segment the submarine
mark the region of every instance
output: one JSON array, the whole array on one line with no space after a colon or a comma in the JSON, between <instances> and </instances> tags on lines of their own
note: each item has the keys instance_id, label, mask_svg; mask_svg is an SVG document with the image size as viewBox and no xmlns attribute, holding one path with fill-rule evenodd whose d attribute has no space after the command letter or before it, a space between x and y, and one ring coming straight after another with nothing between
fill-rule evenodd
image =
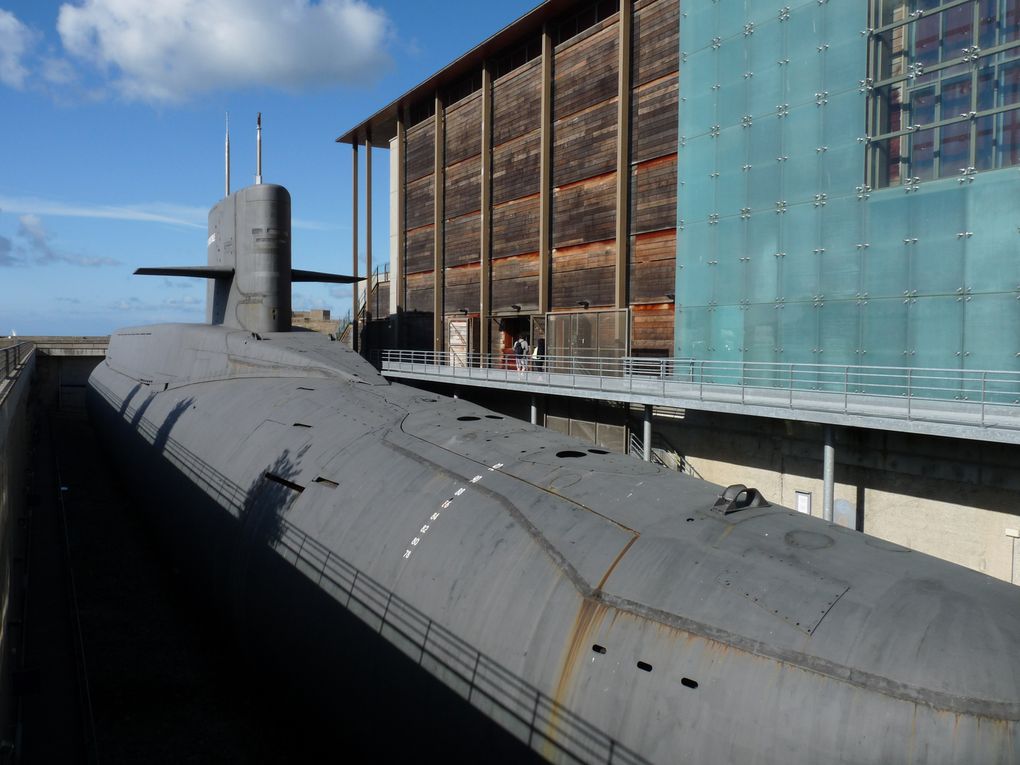
<instances>
[{"instance_id":1,"label":"submarine","mask_svg":"<svg viewBox=\"0 0 1020 765\"><path fill-rule=\"evenodd\" d=\"M753 488L713 484L601 449L463 401L388 381L360 355L324 334L290 331L290 289L293 281L353 279L291 268L290 196L282 186L261 183L261 166L254 185L229 194L210 210L207 265L140 270L136 272L208 279L207 322L124 328L111 335L108 354L88 380L90 418L156 532L203 595L215 602L257 669L288 675L327 721L372 704L393 721L385 737L362 743L377 756L412 755L438 740L450 759L600 763L1016 763L1020 752L1020 590L1002 581L771 503ZM336 743L338 756L358 733L357 726Z\"/></svg>"}]
</instances>

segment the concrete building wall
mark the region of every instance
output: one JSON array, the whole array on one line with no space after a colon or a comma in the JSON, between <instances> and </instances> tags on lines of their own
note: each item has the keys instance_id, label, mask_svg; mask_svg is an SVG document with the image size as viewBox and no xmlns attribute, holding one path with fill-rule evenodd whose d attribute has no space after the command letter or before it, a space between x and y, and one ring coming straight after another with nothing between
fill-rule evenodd
<instances>
[{"instance_id":1,"label":"concrete building wall","mask_svg":"<svg viewBox=\"0 0 1020 765\"><path fill-rule=\"evenodd\" d=\"M1020 584L1020 573L1014 563L1015 536L1020 525L1020 478L1014 469L1020 454L1020 447L879 431L836 428L835 521L899 545L933 555L1004 580ZM704 479L723 485L740 483L757 488L772 502L797 509L799 492L810 496L811 515L822 516L822 427L809 424L689 411L685 420L656 422L655 427Z\"/></svg>"}]
</instances>

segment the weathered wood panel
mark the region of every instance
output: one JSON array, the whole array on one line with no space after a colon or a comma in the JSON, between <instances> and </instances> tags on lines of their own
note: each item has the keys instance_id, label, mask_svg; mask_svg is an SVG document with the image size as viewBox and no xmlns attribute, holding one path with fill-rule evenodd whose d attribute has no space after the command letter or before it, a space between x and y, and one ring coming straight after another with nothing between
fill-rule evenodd
<instances>
[{"instance_id":1,"label":"weathered wood panel","mask_svg":"<svg viewBox=\"0 0 1020 765\"><path fill-rule=\"evenodd\" d=\"M478 212L447 221L445 227L445 237L444 258L446 267L458 266L471 262L479 261L480 245L480 215Z\"/></svg>"},{"instance_id":2,"label":"weathered wood panel","mask_svg":"<svg viewBox=\"0 0 1020 765\"><path fill-rule=\"evenodd\" d=\"M493 204L497 205L506 201L538 193L540 185L539 167L540 163L541 137L540 131L536 130L528 134L494 148L492 162L492 192Z\"/></svg>"},{"instance_id":3,"label":"weathered wood panel","mask_svg":"<svg viewBox=\"0 0 1020 765\"><path fill-rule=\"evenodd\" d=\"M445 192L444 205L446 218L454 218L480 209L481 201L481 191L480 174L481 170L480 157L476 156L461 162L448 168L445 174Z\"/></svg>"},{"instance_id":4,"label":"weathered wood panel","mask_svg":"<svg viewBox=\"0 0 1020 765\"><path fill-rule=\"evenodd\" d=\"M561 247L589 242L595 242L613 238L615 234L616 173L610 173L605 175L555 190L552 201L552 234L554 247Z\"/></svg>"},{"instance_id":5,"label":"weathered wood panel","mask_svg":"<svg viewBox=\"0 0 1020 765\"><path fill-rule=\"evenodd\" d=\"M538 195L513 201L494 207L492 213L492 258L499 258L526 253L537 252L539 248L539 200Z\"/></svg>"},{"instance_id":6,"label":"weathered wood panel","mask_svg":"<svg viewBox=\"0 0 1020 765\"><path fill-rule=\"evenodd\" d=\"M434 308L433 304L434 284L432 273L426 274L408 274L406 278L406 301L405 310L432 313Z\"/></svg>"},{"instance_id":7,"label":"weathered wood panel","mask_svg":"<svg viewBox=\"0 0 1020 765\"><path fill-rule=\"evenodd\" d=\"M467 158L480 154L481 150L481 90L446 109L445 134L445 161L449 166Z\"/></svg>"},{"instance_id":8,"label":"weathered wood panel","mask_svg":"<svg viewBox=\"0 0 1020 765\"><path fill-rule=\"evenodd\" d=\"M678 76L674 74L664 79L650 84L634 92L631 104L631 162L640 162L676 152L678 135Z\"/></svg>"},{"instance_id":9,"label":"weathered wood panel","mask_svg":"<svg viewBox=\"0 0 1020 765\"><path fill-rule=\"evenodd\" d=\"M672 304L658 304L646 306L636 306L632 307L631 324L631 351L665 351L665 355L672 356L674 331L674 313Z\"/></svg>"},{"instance_id":10,"label":"weathered wood panel","mask_svg":"<svg viewBox=\"0 0 1020 765\"><path fill-rule=\"evenodd\" d=\"M509 312L515 304L521 306L521 315L536 311L538 307L538 281L539 261L537 253L496 259L492 260L492 312Z\"/></svg>"},{"instance_id":11,"label":"weathered wood panel","mask_svg":"<svg viewBox=\"0 0 1020 765\"><path fill-rule=\"evenodd\" d=\"M554 122L552 127L553 137L552 157L553 171L552 183L554 187L560 186L614 170L616 166L616 148L618 99L614 96L609 100L564 119Z\"/></svg>"},{"instance_id":12,"label":"weathered wood panel","mask_svg":"<svg viewBox=\"0 0 1020 765\"><path fill-rule=\"evenodd\" d=\"M435 223L434 188L434 178L430 175L406 184L405 197L405 230L410 231L424 225Z\"/></svg>"},{"instance_id":13,"label":"weathered wood panel","mask_svg":"<svg viewBox=\"0 0 1020 765\"><path fill-rule=\"evenodd\" d=\"M603 241L554 249L551 258L550 297L552 310L577 309L579 301L586 301L592 306L610 306L614 303L615 241Z\"/></svg>"},{"instance_id":14,"label":"weathered wood panel","mask_svg":"<svg viewBox=\"0 0 1020 765\"><path fill-rule=\"evenodd\" d=\"M630 214L631 222L631 234L638 234L665 229L675 229L677 222L677 160L675 154L632 167L631 172Z\"/></svg>"},{"instance_id":15,"label":"weathered wood panel","mask_svg":"<svg viewBox=\"0 0 1020 765\"><path fill-rule=\"evenodd\" d=\"M434 226L429 225L410 231L406 234L405 267L405 273L410 274L432 271L434 267Z\"/></svg>"},{"instance_id":16,"label":"weathered wood panel","mask_svg":"<svg viewBox=\"0 0 1020 765\"><path fill-rule=\"evenodd\" d=\"M434 119L429 119L407 130L406 137L405 170L405 180L409 183L433 172L434 166L434 154L435 128Z\"/></svg>"},{"instance_id":17,"label":"weathered wood panel","mask_svg":"<svg viewBox=\"0 0 1020 765\"><path fill-rule=\"evenodd\" d=\"M676 244L676 230L672 229L630 238L631 247L629 269L631 303L663 303L668 301L667 293L673 293L675 288Z\"/></svg>"},{"instance_id":18,"label":"weathered wood panel","mask_svg":"<svg viewBox=\"0 0 1020 765\"><path fill-rule=\"evenodd\" d=\"M555 54L553 81L553 120L559 119L616 96L618 88L618 23L614 21L588 36L580 36L559 46Z\"/></svg>"},{"instance_id":19,"label":"weathered wood panel","mask_svg":"<svg viewBox=\"0 0 1020 765\"><path fill-rule=\"evenodd\" d=\"M679 56L679 0L658 0L636 8L632 28L632 84L638 86L678 70Z\"/></svg>"},{"instance_id":20,"label":"weathered wood panel","mask_svg":"<svg viewBox=\"0 0 1020 765\"><path fill-rule=\"evenodd\" d=\"M537 59L495 81L493 85L492 107L493 111L492 144L496 146L538 128L541 120L541 59Z\"/></svg>"},{"instance_id":21,"label":"weathered wood panel","mask_svg":"<svg viewBox=\"0 0 1020 765\"><path fill-rule=\"evenodd\" d=\"M389 313L389 307L390 281L378 283L374 288L366 307L372 318L385 318Z\"/></svg>"},{"instance_id":22,"label":"weathered wood panel","mask_svg":"<svg viewBox=\"0 0 1020 765\"><path fill-rule=\"evenodd\" d=\"M478 312L480 303L480 264L474 264L446 269L444 274L445 282L445 305L444 312L450 314L457 313L466 308L471 313Z\"/></svg>"}]
</instances>

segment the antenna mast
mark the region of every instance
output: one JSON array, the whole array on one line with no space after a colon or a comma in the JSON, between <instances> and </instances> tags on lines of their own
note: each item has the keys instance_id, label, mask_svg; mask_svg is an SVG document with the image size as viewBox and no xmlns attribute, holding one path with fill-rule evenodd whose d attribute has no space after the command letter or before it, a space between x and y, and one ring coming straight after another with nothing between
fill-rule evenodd
<instances>
[{"instance_id":1,"label":"antenna mast","mask_svg":"<svg viewBox=\"0 0 1020 765\"><path fill-rule=\"evenodd\" d=\"M262 183L262 150L261 127L261 112L259 112L257 118L257 169L255 181L255 184L258 185Z\"/></svg>"},{"instance_id":2,"label":"antenna mast","mask_svg":"<svg viewBox=\"0 0 1020 765\"><path fill-rule=\"evenodd\" d=\"M229 112L227 112L225 118L225 196L229 196L230 192L230 150L229 127Z\"/></svg>"}]
</instances>

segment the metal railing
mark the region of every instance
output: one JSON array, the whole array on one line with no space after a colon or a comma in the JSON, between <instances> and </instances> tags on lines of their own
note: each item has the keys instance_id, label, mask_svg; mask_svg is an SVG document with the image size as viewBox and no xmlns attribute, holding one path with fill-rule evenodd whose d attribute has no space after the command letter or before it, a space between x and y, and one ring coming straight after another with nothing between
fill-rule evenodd
<instances>
[{"instance_id":1,"label":"metal railing","mask_svg":"<svg viewBox=\"0 0 1020 765\"><path fill-rule=\"evenodd\" d=\"M706 402L872 416L1020 429L1020 371L981 370L699 360L695 359L574 356L515 357L512 353L470 354L423 351L391 350L380 353L382 372L412 372L438 378L478 379L516 384L529 389L568 389L600 393L620 401L635 396L660 399L664 402Z\"/></svg>"},{"instance_id":2,"label":"metal railing","mask_svg":"<svg viewBox=\"0 0 1020 765\"><path fill-rule=\"evenodd\" d=\"M9 379L13 378L19 367L32 351L34 347L32 343L24 342L19 342L15 344L0 348L0 383Z\"/></svg>"}]
</instances>

